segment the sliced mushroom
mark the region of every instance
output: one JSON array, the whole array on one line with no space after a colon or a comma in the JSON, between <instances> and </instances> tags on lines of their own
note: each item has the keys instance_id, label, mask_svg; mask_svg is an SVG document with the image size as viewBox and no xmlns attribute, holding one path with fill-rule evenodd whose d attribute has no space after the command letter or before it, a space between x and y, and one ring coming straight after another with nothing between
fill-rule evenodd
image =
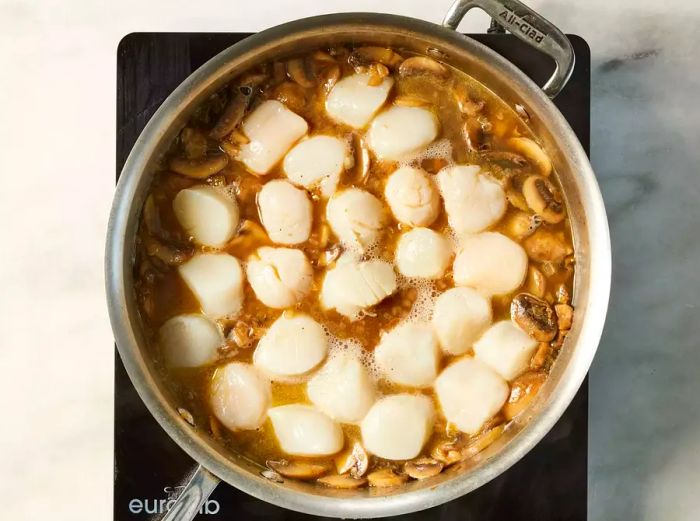
<instances>
[{"instance_id":1,"label":"sliced mushroom","mask_svg":"<svg viewBox=\"0 0 700 521\"><path fill-rule=\"evenodd\" d=\"M419 75L430 75L439 78L445 78L450 75L447 67L430 58L422 56L414 56L403 61L399 67L399 75L403 77Z\"/></svg>"},{"instance_id":2,"label":"sliced mushroom","mask_svg":"<svg viewBox=\"0 0 700 521\"><path fill-rule=\"evenodd\" d=\"M499 438L503 433L505 429L505 424L500 424L490 429L483 431L466 446L461 452L463 459L467 459L476 455L484 450Z\"/></svg>"},{"instance_id":3,"label":"sliced mushroom","mask_svg":"<svg viewBox=\"0 0 700 521\"><path fill-rule=\"evenodd\" d=\"M563 233L546 230L541 228L532 235L524 240L523 245L529 257L534 260L545 263L559 263L574 250L565 242Z\"/></svg>"},{"instance_id":4,"label":"sliced mushroom","mask_svg":"<svg viewBox=\"0 0 700 521\"><path fill-rule=\"evenodd\" d=\"M556 298L558 303L564 304L569 303L571 298L568 290L564 284L559 284L556 290ZM145 212L145 207L144 210Z\"/></svg>"},{"instance_id":5,"label":"sliced mushroom","mask_svg":"<svg viewBox=\"0 0 700 521\"><path fill-rule=\"evenodd\" d=\"M541 176L530 176L523 184L523 194L528 206L544 220L553 224L561 222L565 216L565 209L559 193L547 179Z\"/></svg>"},{"instance_id":6,"label":"sliced mushroom","mask_svg":"<svg viewBox=\"0 0 700 521\"><path fill-rule=\"evenodd\" d=\"M470 117L465 122L463 128L463 132L467 146L470 150L475 151L481 150L484 144L484 132L482 127L478 120Z\"/></svg>"},{"instance_id":7,"label":"sliced mushroom","mask_svg":"<svg viewBox=\"0 0 700 521\"><path fill-rule=\"evenodd\" d=\"M404 472L412 478L420 480L429 478L438 475L444 467L444 463L431 458L420 458L415 460L406 462L404 466Z\"/></svg>"},{"instance_id":8,"label":"sliced mushroom","mask_svg":"<svg viewBox=\"0 0 700 521\"><path fill-rule=\"evenodd\" d=\"M521 168L527 165L527 160L522 156L513 152L497 150L480 152L482 156L491 162L495 163L505 168Z\"/></svg>"},{"instance_id":9,"label":"sliced mushroom","mask_svg":"<svg viewBox=\"0 0 700 521\"><path fill-rule=\"evenodd\" d=\"M344 474L348 473L355 478L361 478L367 472L369 465L369 458L364 448L360 442L355 442L350 450L338 456L335 461L337 470L339 474Z\"/></svg>"},{"instance_id":10,"label":"sliced mushroom","mask_svg":"<svg viewBox=\"0 0 700 521\"><path fill-rule=\"evenodd\" d=\"M367 482L367 478L355 478L347 474L340 475L330 475L319 478L317 482L328 487L340 489L355 489L364 486Z\"/></svg>"},{"instance_id":11,"label":"sliced mushroom","mask_svg":"<svg viewBox=\"0 0 700 521\"><path fill-rule=\"evenodd\" d=\"M372 472L367 477L370 487L382 488L399 486L407 481L408 477L403 474L397 474L390 468L384 468Z\"/></svg>"},{"instance_id":12,"label":"sliced mushroom","mask_svg":"<svg viewBox=\"0 0 700 521\"><path fill-rule=\"evenodd\" d=\"M527 122L531 119L529 114L523 105L519 104L515 104L514 107L515 111L518 115L523 121Z\"/></svg>"},{"instance_id":13,"label":"sliced mushroom","mask_svg":"<svg viewBox=\"0 0 700 521\"><path fill-rule=\"evenodd\" d=\"M208 145L206 137L201 131L189 127L185 127L180 134L180 139L184 148L185 154L188 159L195 159L203 156L206 154Z\"/></svg>"},{"instance_id":14,"label":"sliced mushroom","mask_svg":"<svg viewBox=\"0 0 700 521\"><path fill-rule=\"evenodd\" d=\"M354 175L356 182L362 184L366 183L369 174L371 163L369 151L366 141L360 134L354 134L353 137L354 163Z\"/></svg>"},{"instance_id":15,"label":"sliced mushroom","mask_svg":"<svg viewBox=\"0 0 700 521\"><path fill-rule=\"evenodd\" d=\"M521 176L515 175L512 173L508 173L503 179L503 184L507 199L510 204L523 212L530 213L530 209L522 192L522 181Z\"/></svg>"},{"instance_id":16,"label":"sliced mushroom","mask_svg":"<svg viewBox=\"0 0 700 521\"><path fill-rule=\"evenodd\" d=\"M511 317L514 322L531 337L540 342L547 342L553 340L558 330L556 316L551 306L545 301L527 293L520 293L512 300L511 307Z\"/></svg>"},{"instance_id":17,"label":"sliced mushroom","mask_svg":"<svg viewBox=\"0 0 700 521\"><path fill-rule=\"evenodd\" d=\"M368 67L369 79L367 84L370 86L377 86L382 84L384 78L389 75L389 70L387 66L380 63L373 63Z\"/></svg>"},{"instance_id":18,"label":"sliced mushroom","mask_svg":"<svg viewBox=\"0 0 700 521\"><path fill-rule=\"evenodd\" d=\"M192 249L181 249L165 244L150 236L146 235L143 239L144 246L148 256L156 258L169 266L177 266L183 263L192 255Z\"/></svg>"},{"instance_id":19,"label":"sliced mushroom","mask_svg":"<svg viewBox=\"0 0 700 521\"><path fill-rule=\"evenodd\" d=\"M305 60L301 58L295 58L287 62L286 67L288 76L299 85L305 88L309 88L314 87L316 83L314 78L311 75Z\"/></svg>"},{"instance_id":20,"label":"sliced mushroom","mask_svg":"<svg viewBox=\"0 0 700 521\"><path fill-rule=\"evenodd\" d=\"M568 304L556 304L554 306L558 322L558 328L561 330L567 330L571 329L572 322L573 318L573 308Z\"/></svg>"},{"instance_id":21,"label":"sliced mushroom","mask_svg":"<svg viewBox=\"0 0 700 521\"><path fill-rule=\"evenodd\" d=\"M255 329L242 321L238 321L231 329L227 336L227 340L232 341L238 348L245 349L251 347L256 339Z\"/></svg>"},{"instance_id":22,"label":"sliced mushroom","mask_svg":"<svg viewBox=\"0 0 700 521\"><path fill-rule=\"evenodd\" d=\"M475 117L482 111L485 106L485 101L481 100L472 100L468 92L465 84L460 82L454 86L452 92L460 111L469 117Z\"/></svg>"},{"instance_id":23,"label":"sliced mushroom","mask_svg":"<svg viewBox=\"0 0 700 521\"><path fill-rule=\"evenodd\" d=\"M317 267L325 267L330 265L336 261L339 257L343 250L342 245L336 244L321 253L316 263Z\"/></svg>"},{"instance_id":24,"label":"sliced mushroom","mask_svg":"<svg viewBox=\"0 0 700 521\"><path fill-rule=\"evenodd\" d=\"M209 134L213 139L221 139L235 129L242 120L252 98L253 90L251 86L247 85L243 85L234 89L231 99L216 124L211 130Z\"/></svg>"},{"instance_id":25,"label":"sliced mushroom","mask_svg":"<svg viewBox=\"0 0 700 521\"><path fill-rule=\"evenodd\" d=\"M313 59L322 62L331 62L335 63L335 58L328 53L324 51L320 50L316 50L312 55Z\"/></svg>"},{"instance_id":26,"label":"sliced mushroom","mask_svg":"<svg viewBox=\"0 0 700 521\"><path fill-rule=\"evenodd\" d=\"M513 381L509 398L503 408L503 415L509 420L521 413L531 402L539 390L546 380L546 374L539 372L529 372L522 375Z\"/></svg>"},{"instance_id":27,"label":"sliced mushroom","mask_svg":"<svg viewBox=\"0 0 700 521\"><path fill-rule=\"evenodd\" d=\"M253 70L255 71L250 71L242 75L238 81L239 85L244 86L253 87L251 88L257 87L264 83L268 79L268 75L266 72L258 70L257 71Z\"/></svg>"},{"instance_id":28,"label":"sliced mushroom","mask_svg":"<svg viewBox=\"0 0 700 521\"><path fill-rule=\"evenodd\" d=\"M528 270L528 274L525 286L528 292L539 298L543 298L545 296L546 286L546 279L542 272L534 266L531 265Z\"/></svg>"},{"instance_id":29,"label":"sliced mushroom","mask_svg":"<svg viewBox=\"0 0 700 521\"><path fill-rule=\"evenodd\" d=\"M163 238L163 230L161 225L161 221L159 213L155 203L154 197L151 193L145 201L142 212L143 221L148 232L157 237Z\"/></svg>"},{"instance_id":30,"label":"sliced mushroom","mask_svg":"<svg viewBox=\"0 0 700 521\"><path fill-rule=\"evenodd\" d=\"M554 341L550 344L553 349L560 349L564 343L565 339L569 332L569 330L560 330L557 335L557 336Z\"/></svg>"},{"instance_id":31,"label":"sliced mushroom","mask_svg":"<svg viewBox=\"0 0 700 521\"><path fill-rule=\"evenodd\" d=\"M239 227L238 234L230 241L228 246L249 250L249 249L262 244L271 244L267 234L261 225L254 221L246 219L241 222Z\"/></svg>"},{"instance_id":32,"label":"sliced mushroom","mask_svg":"<svg viewBox=\"0 0 700 521\"><path fill-rule=\"evenodd\" d=\"M284 481L281 475L275 471L270 469L266 469L260 472L260 474L265 478L273 482L278 483L283 483Z\"/></svg>"},{"instance_id":33,"label":"sliced mushroom","mask_svg":"<svg viewBox=\"0 0 700 521\"><path fill-rule=\"evenodd\" d=\"M399 95L394 100L394 104L399 106L418 107L424 107L430 105L430 102L424 99L411 95Z\"/></svg>"},{"instance_id":34,"label":"sliced mushroom","mask_svg":"<svg viewBox=\"0 0 700 521\"><path fill-rule=\"evenodd\" d=\"M303 87L297 83L288 81L286 81L276 86L272 91L271 97L284 104L291 110L295 112L301 112L306 104L306 94Z\"/></svg>"},{"instance_id":35,"label":"sliced mushroom","mask_svg":"<svg viewBox=\"0 0 700 521\"><path fill-rule=\"evenodd\" d=\"M544 176L549 176L552 170L552 165L549 158L538 144L531 139L523 137L518 137L514 138L510 138L507 142L507 146L516 152L522 155Z\"/></svg>"},{"instance_id":36,"label":"sliced mushroom","mask_svg":"<svg viewBox=\"0 0 700 521\"><path fill-rule=\"evenodd\" d=\"M227 166L229 159L228 155L222 152L214 152L200 158L192 159L177 157L170 160L169 168L177 173L191 178L200 179L204 179L212 175L217 173Z\"/></svg>"},{"instance_id":37,"label":"sliced mushroom","mask_svg":"<svg viewBox=\"0 0 700 521\"><path fill-rule=\"evenodd\" d=\"M461 452L465 445L464 438L460 435L456 440L446 441L439 444L434 447L431 452L431 457L447 466L452 465L462 459L462 452Z\"/></svg>"},{"instance_id":38,"label":"sliced mushroom","mask_svg":"<svg viewBox=\"0 0 700 521\"><path fill-rule=\"evenodd\" d=\"M195 425L193 415L187 409L183 408L178 408L177 411L180 416L189 424L193 426Z\"/></svg>"},{"instance_id":39,"label":"sliced mushroom","mask_svg":"<svg viewBox=\"0 0 700 521\"><path fill-rule=\"evenodd\" d=\"M299 461L289 461L284 459L279 461L271 460L266 461L266 466L285 477L304 480L316 479L327 473L330 469L329 465L324 464Z\"/></svg>"},{"instance_id":40,"label":"sliced mushroom","mask_svg":"<svg viewBox=\"0 0 700 521\"><path fill-rule=\"evenodd\" d=\"M542 368L546 362L551 350L551 345L547 342L541 342L538 347L530 362L530 369L536 370Z\"/></svg>"},{"instance_id":41,"label":"sliced mushroom","mask_svg":"<svg viewBox=\"0 0 700 521\"><path fill-rule=\"evenodd\" d=\"M318 78L321 85L325 93L331 92L331 90L339 80L341 75L341 71L340 67L337 63L333 62L321 69L318 74Z\"/></svg>"},{"instance_id":42,"label":"sliced mushroom","mask_svg":"<svg viewBox=\"0 0 700 521\"><path fill-rule=\"evenodd\" d=\"M354 67L367 66L374 62L380 63L392 68L398 65L402 62L403 58L391 49L377 46L367 46L355 49L348 57L348 62Z\"/></svg>"}]
</instances>

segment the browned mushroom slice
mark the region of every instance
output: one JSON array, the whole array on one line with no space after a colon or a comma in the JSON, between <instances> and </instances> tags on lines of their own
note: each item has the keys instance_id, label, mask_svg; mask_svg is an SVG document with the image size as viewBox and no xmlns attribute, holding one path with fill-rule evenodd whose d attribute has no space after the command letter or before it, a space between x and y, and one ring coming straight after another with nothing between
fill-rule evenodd
<instances>
[{"instance_id":1,"label":"browned mushroom slice","mask_svg":"<svg viewBox=\"0 0 700 521\"><path fill-rule=\"evenodd\" d=\"M541 342L538 346L537 350L533 356L530 362L530 368L534 370L542 368L546 362L551 350L550 344L546 342Z\"/></svg>"},{"instance_id":2,"label":"browned mushroom slice","mask_svg":"<svg viewBox=\"0 0 700 521\"><path fill-rule=\"evenodd\" d=\"M335 58L328 53L322 50L316 50L312 55L313 59L322 62L331 62L335 63Z\"/></svg>"},{"instance_id":3,"label":"browned mushroom slice","mask_svg":"<svg viewBox=\"0 0 700 521\"><path fill-rule=\"evenodd\" d=\"M555 224L561 222L565 216L565 209L559 193L547 179L541 176L530 176L523 184L523 194L528 205L534 212L541 216L544 221Z\"/></svg>"},{"instance_id":4,"label":"browned mushroom slice","mask_svg":"<svg viewBox=\"0 0 700 521\"><path fill-rule=\"evenodd\" d=\"M512 150L522 155L544 176L549 176L552 170L552 165L549 158L538 144L531 139L523 137L509 138L506 145Z\"/></svg>"},{"instance_id":5,"label":"browned mushroom slice","mask_svg":"<svg viewBox=\"0 0 700 521\"><path fill-rule=\"evenodd\" d=\"M573 308L568 304L555 304L554 308L557 316L558 324L558 328L561 330L567 330L571 329L573 318Z\"/></svg>"},{"instance_id":6,"label":"browned mushroom slice","mask_svg":"<svg viewBox=\"0 0 700 521\"><path fill-rule=\"evenodd\" d=\"M569 330L560 330L557 335L557 336L554 341L550 344L553 349L560 349L564 343L565 339L569 332Z\"/></svg>"},{"instance_id":7,"label":"browned mushroom slice","mask_svg":"<svg viewBox=\"0 0 700 521\"><path fill-rule=\"evenodd\" d=\"M566 304L570 302L570 294L567 288L564 284L559 284L556 290L556 298L558 303Z\"/></svg>"},{"instance_id":8,"label":"browned mushroom slice","mask_svg":"<svg viewBox=\"0 0 700 521\"><path fill-rule=\"evenodd\" d=\"M403 77L421 75L428 75L443 79L449 76L449 71L445 66L430 58L422 56L414 56L403 61L399 67L399 75Z\"/></svg>"},{"instance_id":9,"label":"browned mushroom slice","mask_svg":"<svg viewBox=\"0 0 700 521\"><path fill-rule=\"evenodd\" d=\"M482 126L476 118L469 117L464 123L463 132L468 150L469 149L475 151L482 150L485 138Z\"/></svg>"},{"instance_id":10,"label":"browned mushroom slice","mask_svg":"<svg viewBox=\"0 0 700 521\"><path fill-rule=\"evenodd\" d=\"M540 228L532 235L524 240L523 245L529 257L534 260L545 263L559 263L574 250L566 243L562 232L554 232Z\"/></svg>"},{"instance_id":11,"label":"browned mushroom slice","mask_svg":"<svg viewBox=\"0 0 700 521\"><path fill-rule=\"evenodd\" d=\"M248 250L257 245L262 245L270 243L269 237L261 225L254 221L246 219L240 223L238 234L230 241L229 246Z\"/></svg>"},{"instance_id":12,"label":"browned mushroom slice","mask_svg":"<svg viewBox=\"0 0 700 521\"><path fill-rule=\"evenodd\" d=\"M169 163L169 168L176 173L192 178L199 179L204 179L212 175L217 173L227 166L229 159L225 153L221 152L211 153L204 157L195 159L190 159L179 157L171 159Z\"/></svg>"},{"instance_id":13,"label":"browned mushroom slice","mask_svg":"<svg viewBox=\"0 0 700 521\"><path fill-rule=\"evenodd\" d=\"M320 70L318 74L318 80L324 91L326 93L330 92L340 78L341 74L341 70L338 64L333 62L327 65Z\"/></svg>"},{"instance_id":14,"label":"browned mushroom slice","mask_svg":"<svg viewBox=\"0 0 700 521\"><path fill-rule=\"evenodd\" d=\"M205 155L207 151L208 145L206 136L199 130L187 127L180 132L180 139L184 149L186 158L193 159L199 158Z\"/></svg>"},{"instance_id":15,"label":"browned mushroom slice","mask_svg":"<svg viewBox=\"0 0 700 521\"><path fill-rule=\"evenodd\" d=\"M512 168L516 169L524 167L527 163L526 159L520 155L512 152L496 150L481 151L481 155L489 161L495 163L500 166L506 168Z\"/></svg>"},{"instance_id":16,"label":"browned mushroom slice","mask_svg":"<svg viewBox=\"0 0 700 521\"><path fill-rule=\"evenodd\" d=\"M367 482L367 478L355 478L347 474L341 475L330 475L319 478L317 482L328 487L340 489L355 489L364 486Z\"/></svg>"},{"instance_id":17,"label":"browned mushroom slice","mask_svg":"<svg viewBox=\"0 0 700 521\"><path fill-rule=\"evenodd\" d=\"M462 451L466 445L466 440L463 435L459 435L458 439L442 442L435 446L431 451L431 457L447 466L451 465L462 460Z\"/></svg>"},{"instance_id":18,"label":"browned mushroom slice","mask_svg":"<svg viewBox=\"0 0 700 521\"><path fill-rule=\"evenodd\" d=\"M547 342L553 340L556 335L558 329L556 316L551 306L545 301L527 293L520 293L512 300L510 310L512 320L524 331L531 337L540 342Z\"/></svg>"},{"instance_id":19,"label":"browned mushroom slice","mask_svg":"<svg viewBox=\"0 0 700 521\"><path fill-rule=\"evenodd\" d=\"M541 225L541 220L539 217L523 212L517 212L508 218L506 222L506 233L517 241L519 241L533 233Z\"/></svg>"},{"instance_id":20,"label":"browned mushroom slice","mask_svg":"<svg viewBox=\"0 0 700 521\"><path fill-rule=\"evenodd\" d=\"M500 424L490 429L483 431L466 446L461 452L462 456L464 459L472 457L483 451L498 439L503 433L505 429L505 424Z\"/></svg>"},{"instance_id":21,"label":"browned mushroom slice","mask_svg":"<svg viewBox=\"0 0 700 521\"><path fill-rule=\"evenodd\" d=\"M295 112L301 112L306 104L306 94L303 87L296 83L288 81L285 81L274 88L271 93L271 98L279 101L287 106L291 110Z\"/></svg>"},{"instance_id":22,"label":"browned mushroom slice","mask_svg":"<svg viewBox=\"0 0 700 521\"><path fill-rule=\"evenodd\" d=\"M528 269L528 274L525 287L527 288L528 292L539 298L543 298L545 296L546 286L546 279L542 272L534 266L530 266Z\"/></svg>"},{"instance_id":23,"label":"browned mushroom slice","mask_svg":"<svg viewBox=\"0 0 700 521\"><path fill-rule=\"evenodd\" d=\"M430 105L430 102L424 99L411 95L398 95L394 100L394 105L400 106L415 107L422 107Z\"/></svg>"},{"instance_id":24,"label":"browned mushroom slice","mask_svg":"<svg viewBox=\"0 0 700 521\"><path fill-rule=\"evenodd\" d=\"M147 255L154 257L166 264L170 266L176 266L181 264L190 257L192 253L191 248L184 249L180 249L170 245L165 244L150 236L146 235L143 239L144 245Z\"/></svg>"},{"instance_id":25,"label":"browned mushroom slice","mask_svg":"<svg viewBox=\"0 0 700 521\"><path fill-rule=\"evenodd\" d=\"M354 163L354 170L355 168L354 176L357 182L361 184L365 184L369 175L371 161L369 151L365 139L359 134L354 134L353 137Z\"/></svg>"},{"instance_id":26,"label":"browned mushroom slice","mask_svg":"<svg viewBox=\"0 0 700 521\"><path fill-rule=\"evenodd\" d=\"M539 390L546 380L546 374L539 372L528 372L515 379L512 384L510 396L503 408L504 416L509 420L521 413L531 402Z\"/></svg>"},{"instance_id":27,"label":"browned mushroom slice","mask_svg":"<svg viewBox=\"0 0 700 521\"><path fill-rule=\"evenodd\" d=\"M350 450L343 453L336 458L336 466L339 474L343 474L350 473L351 476L355 478L360 478L367 472L369 465L369 458L364 448L361 443L355 442Z\"/></svg>"},{"instance_id":28,"label":"browned mushroom slice","mask_svg":"<svg viewBox=\"0 0 700 521\"><path fill-rule=\"evenodd\" d=\"M314 78L312 77L305 60L301 58L297 58L288 61L286 65L288 76L299 85L305 88L309 88L314 87L316 83Z\"/></svg>"},{"instance_id":29,"label":"browned mushroom slice","mask_svg":"<svg viewBox=\"0 0 700 521\"><path fill-rule=\"evenodd\" d=\"M381 488L398 486L406 482L408 478L406 475L395 473L391 468L384 468L372 472L367 477L369 484L368 486Z\"/></svg>"},{"instance_id":30,"label":"browned mushroom slice","mask_svg":"<svg viewBox=\"0 0 700 521\"><path fill-rule=\"evenodd\" d=\"M242 120L251 100L253 91L252 87L247 85L242 85L233 90L232 97L218 121L209 133L212 138L219 140L234 130Z\"/></svg>"},{"instance_id":31,"label":"browned mushroom slice","mask_svg":"<svg viewBox=\"0 0 700 521\"><path fill-rule=\"evenodd\" d=\"M444 463L431 458L420 458L415 460L406 462L404 466L404 472L412 478L420 480L429 478L438 475L444 467Z\"/></svg>"},{"instance_id":32,"label":"browned mushroom slice","mask_svg":"<svg viewBox=\"0 0 700 521\"><path fill-rule=\"evenodd\" d=\"M269 468L286 477L302 480L307 480L319 478L328 472L330 468L327 464L313 463L300 461L276 460L269 460L265 463Z\"/></svg>"},{"instance_id":33,"label":"browned mushroom slice","mask_svg":"<svg viewBox=\"0 0 700 521\"><path fill-rule=\"evenodd\" d=\"M380 63L373 63L368 67L369 79L367 83L370 86L376 86L381 85L385 77L389 76L389 71L388 67Z\"/></svg>"},{"instance_id":34,"label":"browned mushroom slice","mask_svg":"<svg viewBox=\"0 0 700 521\"><path fill-rule=\"evenodd\" d=\"M382 64L392 68L400 64L403 59L400 55L391 49L375 46L358 47L348 56L348 63L354 67L368 66L374 62Z\"/></svg>"}]
</instances>

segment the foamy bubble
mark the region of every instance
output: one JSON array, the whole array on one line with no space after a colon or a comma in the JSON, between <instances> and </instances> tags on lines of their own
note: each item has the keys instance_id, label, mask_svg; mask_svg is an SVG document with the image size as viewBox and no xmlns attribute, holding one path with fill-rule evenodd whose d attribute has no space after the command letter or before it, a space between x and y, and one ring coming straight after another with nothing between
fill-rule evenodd
<instances>
[{"instance_id":1,"label":"foamy bubble","mask_svg":"<svg viewBox=\"0 0 700 521\"><path fill-rule=\"evenodd\" d=\"M368 372L370 376L375 382L379 380L380 376L380 372L375 362L372 352L364 348L361 342L354 338L350 338L342 339L332 334L328 328L324 326L329 342L329 352L325 363L319 372L323 372L325 368L336 358L343 357L355 358L359 360Z\"/></svg>"}]
</instances>

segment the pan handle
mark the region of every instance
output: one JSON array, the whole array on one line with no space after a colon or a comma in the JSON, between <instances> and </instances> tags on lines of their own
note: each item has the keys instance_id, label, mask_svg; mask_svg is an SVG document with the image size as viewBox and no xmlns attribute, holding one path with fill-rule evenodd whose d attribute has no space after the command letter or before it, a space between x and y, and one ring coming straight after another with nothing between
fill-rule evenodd
<instances>
[{"instance_id":1,"label":"pan handle","mask_svg":"<svg viewBox=\"0 0 700 521\"><path fill-rule=\"evenodd\" d=\"M197 514L201 507L220 482L220 479L201 466L198 466L175 502L161 521L192 521Z\"/></svg>"},{"instance_id":2,"label":"pan handle","mask_svg":"<svg viewBox=\"0 0 700 521\"><path fill-rule=\"evenodd\" d=\"M542 88L545 94L552 99L557 96L567 83L574 68L575 58L572 45L564 34L550 22L517 0L456 0L450 8L443 21L443 26L455 30L468 11L474 7L479 7L500 24L520 39L554 59L555 69L553 74Z\"/></svg>"}]
</instances>

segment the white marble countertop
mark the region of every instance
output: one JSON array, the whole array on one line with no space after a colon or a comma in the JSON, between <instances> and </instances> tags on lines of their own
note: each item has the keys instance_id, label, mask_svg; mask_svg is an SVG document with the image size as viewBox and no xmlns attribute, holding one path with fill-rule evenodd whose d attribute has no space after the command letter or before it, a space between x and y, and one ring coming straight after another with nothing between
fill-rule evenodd
<instances>
[{"instance_id":1,"label":"white marble countertop","mask_svg":"<svg viewBox=\"0 0 700 521\"><path fill-rule=\"evenodd\" d=\"M3 519L111 520L113 341L104 304L102 265L104 237L114 178L116 45L122 36L133 31L254 31L293 19L328 12L381 10L439 22L452 0L352 0L251 2L162 0L148 2L129 0L114 2L1 0L0 5L0 127L0 233L5 249L0 263L1 403L5 423L0 433L0 495ZM641 520L688 521L699 519L700 423L698 413L700 352L698 311L700 243L696 238L700 224L698 168L700 161L698 103L700 84L695 33L700 26L700 4L681 0L606 1L531 0L530 4L565 31L583 36L592 48L592 157L609 213L614 253L613 293L606 331L590 377L590 427L589 508L591 521ZM482 33L488 22L482 13L468 16L461 29Z\"/></svg>"}]
</instances>

